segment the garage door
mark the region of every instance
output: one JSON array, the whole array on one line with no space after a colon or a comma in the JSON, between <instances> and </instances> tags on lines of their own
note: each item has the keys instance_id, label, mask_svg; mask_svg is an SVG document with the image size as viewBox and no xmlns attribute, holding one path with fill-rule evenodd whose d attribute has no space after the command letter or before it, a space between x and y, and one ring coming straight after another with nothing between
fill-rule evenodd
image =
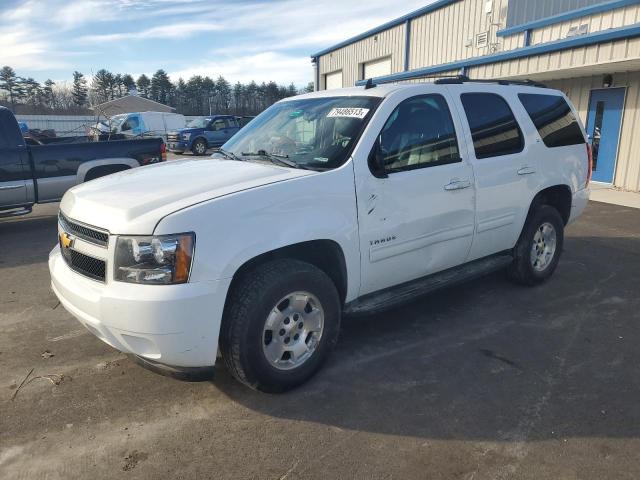
<instances>
[{"instance_id":1,"label":"garage door","mask_svg":"<svg viewBox=\"0 0 640 480\"><path fill-rule=\"evenodd\" d=\"M325 75L325 87L327 90L332 89L342 88L343 84L342 71L331 73Z\"/></svg>"},{"instance_id":2,"label":"garage door","mask_svg":"<svg viewBox=\"0 0 640 480\"><path fill-rule=\"evenodd\" d=\"M386 58L364 63L363 68L364 79L373 78L387 75L391 74L391 57Z\"/></svg>"}]
</instances>

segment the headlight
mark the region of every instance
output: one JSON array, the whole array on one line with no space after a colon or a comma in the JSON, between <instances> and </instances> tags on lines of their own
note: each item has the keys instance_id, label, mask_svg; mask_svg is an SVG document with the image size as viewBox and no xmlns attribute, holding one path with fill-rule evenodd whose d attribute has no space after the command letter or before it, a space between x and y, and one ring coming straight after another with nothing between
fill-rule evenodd
<instances>
[{"instance_id":1,"label":"headlight","mask_svg":"<svg viewBox=\"0 0 640 480\"><path fill-rule=\"evenodd\" d=\"M195 233L187 233L183 234L154 236L120 236L117 240L115 255L115 269L114 274L115 280L129 283L152 284L173 284L186 283L189 277L194 248L195 238Z\"/></svg>"},{"instance_id":2,"label":"headlight","mask_svg":"<svg viewBox=\"0 0 640 480\"><path fill-rule=\"evenodd\" d=\"M185 140L189 140L189 139L191 135L191 133L182 133L182 138Z\"/></svg>"}]
</instances>

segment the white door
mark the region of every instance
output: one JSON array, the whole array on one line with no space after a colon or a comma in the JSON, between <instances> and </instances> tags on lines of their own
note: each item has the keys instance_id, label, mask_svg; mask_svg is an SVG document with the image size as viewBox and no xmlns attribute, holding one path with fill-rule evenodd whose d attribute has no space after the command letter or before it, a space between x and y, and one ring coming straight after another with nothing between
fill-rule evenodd
<instances>
[{"instance_id":1,"label":"white door","mask_svg":"<svg viewBox=\"0 0 640 480\"><path fill-rule=\"evenodd\" d=\"M515 92L505 92L503 88L499 93L473 91L472 87L464 87L460 96L463 114L468 122L467 141L474 145L470 154L476 181L476 195L477 225L473 244L469 257L469 261L512 248L518 239L532 199L539 183L538 162L529 145L535 140L531 137L527 141L510 105L524 113Z\"/></svg>"},{"instance_id":2,"label":"white door","mask_svg":"<svg viewBox=\"0 0 640 480\"><path fill-rule=\"evenodd\" d=\"M363 78L366 79L384 76L391 74L391 57L380 59L369 62L363 63Z\"/></svg>"},{"instance_id":3,"label":"white door","mask_svg":"<svg viewBox=\"0 0 640 480\"><path fill-rule=\"evenodd\" d=\"M410 97L397 104L393 110L381 108L377 117L384 115L382 127L376 127L387 178L377 178L368 170L367 159L357 158L357 191L362 273L360 294L365 294L408 281L464 263L471 244L474 230L474 194L472 168L463 157L456 133L459 129L458 118L452 118L447 97L434 93Z\"/></svg>"},{"instance_id":4,"label":"white door","mask_svg":"<svg viewBox=\"0 0 640 480\"><path fill-rule=\"evenodd\" d=\"M336 89L343 88L343 80L342 71L338 71L325 75L325 86L326 90Z\"/></svg>"}]
</instances>

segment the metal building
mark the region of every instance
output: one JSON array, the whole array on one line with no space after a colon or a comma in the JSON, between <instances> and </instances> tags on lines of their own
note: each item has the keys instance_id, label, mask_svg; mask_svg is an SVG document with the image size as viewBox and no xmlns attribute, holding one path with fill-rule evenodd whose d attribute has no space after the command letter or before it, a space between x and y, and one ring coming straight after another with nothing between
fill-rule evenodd
<instances>
[{"instance_id":1,"label":"metal building","mask_svg":"<svg viewBox=\"0 0 640 480\"><path fill-rule=\"evenodd\" d=\"M372 77L377 82L422 81L437 76L464 74L472 78L533 79L562 90L569 96L579 112L597 151L594 181L609 183L627 190L640 191L640 133L640 82L640 0L438 0L425 7L312 55L315 67L317 88L326 89L352 86Z\"/></svg>"}]
</instances>

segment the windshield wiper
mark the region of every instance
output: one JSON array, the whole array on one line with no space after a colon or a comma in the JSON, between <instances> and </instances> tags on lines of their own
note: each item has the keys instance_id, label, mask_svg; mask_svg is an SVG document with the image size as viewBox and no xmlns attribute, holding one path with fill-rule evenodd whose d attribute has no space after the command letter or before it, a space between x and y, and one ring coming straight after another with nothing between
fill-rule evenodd
<instances>
[{"instance_id":1,"label":"windshield wiper","mask_svg":"<svg viewBox=\"0 0 640 480\"><path fill-rule=\"evenodd\" d=\"M227 158L238 161L244 161L241 159L233 153L232 153L221 148L217 151Z\"/></svg>"},{"instance_id":2,"label":"windshield wiper","mask_svg":"<svg viewBox=\"0 0 640 480\"><path fill-rule=\"evenodd\" d=\"M242 152L241 155L244 156L256 156L263 157L269 160L273 163L293 168L301 168L297 163L287 159L290 157L287 155L273 154L267 153L265 149L261 149L256 152Z\"/></svg>"}]
</instances>

